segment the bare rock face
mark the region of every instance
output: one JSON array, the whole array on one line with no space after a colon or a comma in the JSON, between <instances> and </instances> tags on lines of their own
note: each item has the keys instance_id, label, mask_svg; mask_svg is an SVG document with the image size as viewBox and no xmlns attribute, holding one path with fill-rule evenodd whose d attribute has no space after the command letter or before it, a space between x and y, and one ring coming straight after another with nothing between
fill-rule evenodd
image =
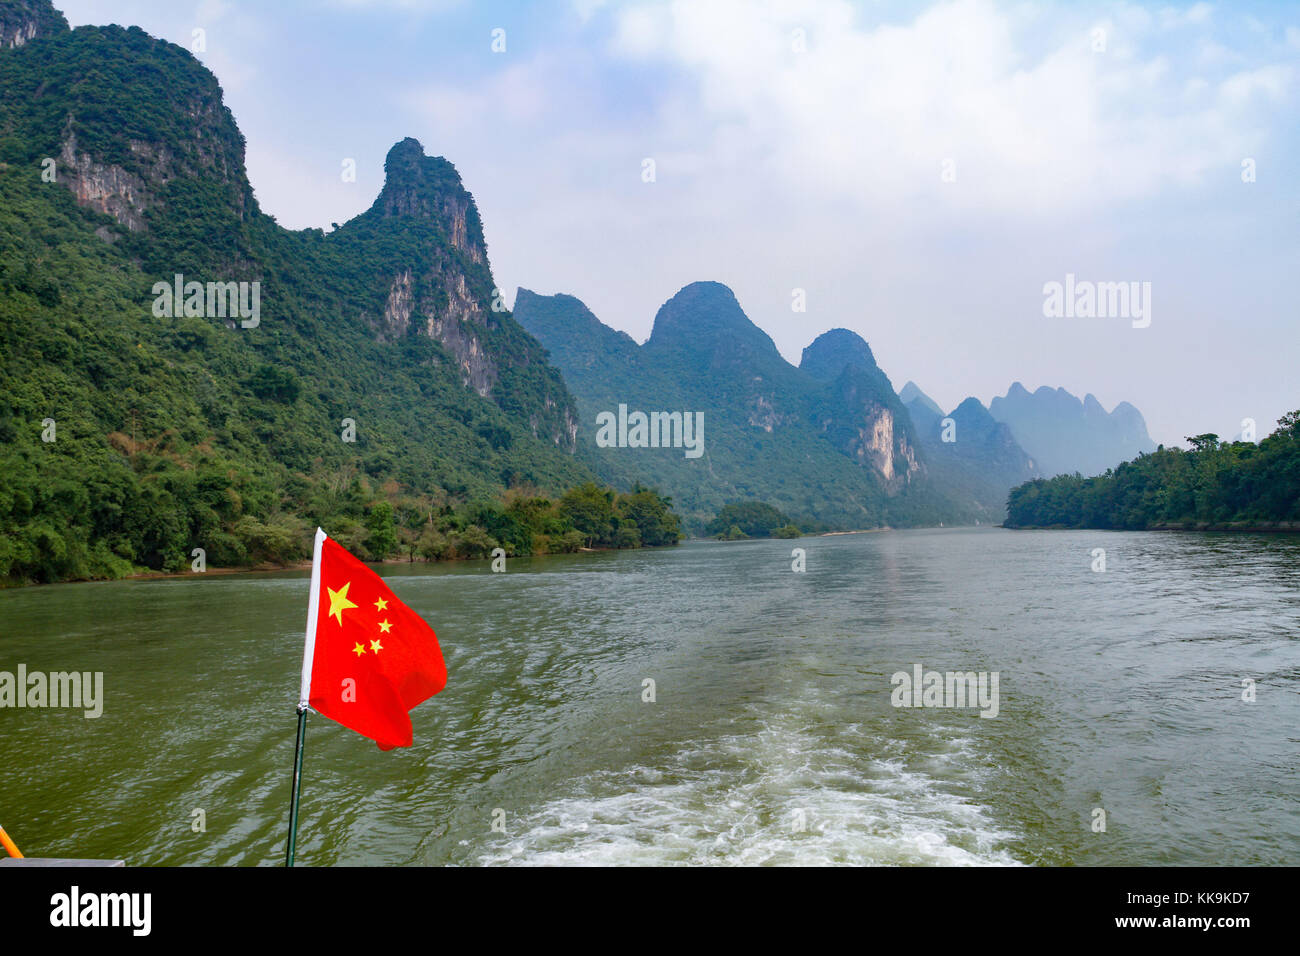
<instances>
[{"instance_id":1,"label":"bare rock face","mask_svg":"<svg viewBox=\"0 0 1300 956\"><path fill-rule=\"evenodd\" d=\"M575 451L578 422L573 400L539 344L515 322L500 300L489 268L482 224L475 204L452 164L441 157L426 156L419 142L409 137L393 146L385 161L385 184L371 209L339 230L344 240L376 247L372 252L389 260L396 269L385 281L385 301L378 315L362 315L381 342L395 342L411 335L424 335L437 342L460 376L462 384L484 398L519 409L517 390L525 381L532 392L524 408L533 434L567 451Z\"/></svg>"},{"instance_id":2,"label":"bare rock face","mask_svg":"<svg viewBox=\"0 0 1300 956\"><path fill-rule=\"evenodd\" d=\"M749 425L760 428L770 434L774 429L782 426L795 424L801 421L800 415L782 412L779 407L780 399L774 394L766 394L761 392L753 397L747 420ZM755 379L756 384L762 379Z\"/></svg>"},{"instance_id":3,"label":"bare rock face","mask_svg":"<svg viewBox=\"0 0 1300 956\"><path fill-rule=\"evenodd\" d=\"M70 132L64 141L59 164L59 178L73 193L79 203L111 216L133 232L145 229L144 211L156 202L148 185L143 178L115 165L96 163L88 153L78 153L75 134Z\"/></svg>"},{"instance_id":4,"label":"bare rock face","mask_svg":"<svg viewBox=\"0 0 1300 956\"><path fill-rule=\"evenodd\" d=\"M394 277L380 321L370 323L376 330L376 335L380 342L396 341L408 333L414 302L412 287L412 274L410 269L404 269Z\"/></svg>"},{"instance_id":5,"label":"bare rock face","mask_svg":"<svg viewBox=\"0 0 1300 956\"><path fill-rule=\"evenodd\" d=\"M421 332L438 342L454 359L460 369L461 383L477 392L483 398L489 398L498 378L497 367L473 329L480 319L482 310L470 293L462 273L450 277L451 286L444 301L428 294L417 303L411 269L404 269L393 278L382 314L372 325L380 342L395 342L411 333L411 317L418 317Z\"/></svg>"},{"instance_id":6,"label":"bare rock face","mask_svg":"<svg viewBox=\"0 0 1300 956\"><path fill-rule=\"evenodd\" d=\"M830 397L820 421L823 434L862 466L876 471L890 494L901 490L924 469L919 460L911 421L884 373L879 368L867 343L850 330L834 329L819 336L803 353L800 369L828 385Z\"/></svg>"},{"instance_id":7,"label":"bare rock face","mask_svg":"<svg viewBox=\"0 0 1300 956\"><path fill-rule=\"evenodd\" d=\"M413 318L417 320L419 331L438 342L454 360L461 372L462 383L487 399L499 378L498 369L476 331L482 320L482 309L470 292L463 274L440 273L422 278L422 284L432 290L445 290L445 296L435 291L424 295L417 301L413 271L407 267L393 278L381 318L371 323L379 340L387 342L397 341L409 334Z\"/></svg>"},{"instance_id":8,"label":"bare rock face","mask_svg":"<svg viewBox=\"0 0 1300 956\"><path fill-rule=\"evenodd\" d=\"M197 176L215 173L226 183L242 182L242 161L236 176L224 156L207 152L196 152L189 162L179 161L167 145L132 140L127 144L137 173L117 164L99 162L89 153L78 149L77 134L69 128L63 141L58 164L58 180L72 191L78 203L110 216L133 232L147 229L146 211L163 204L158 195L170 181L181 176ZM236 188L230 195L239 220L247 214L246 189Z\"/></svg>"},{"instance_id":9,"label":"bare rock face","mask_svg":"<svg viewBox=\"0 0 1300 956\"><path fill-rule=\"evenodd\" d=\"M873 468L888 482L893 482L897 474L894 462L894 421L891 411L875 405L871 410L875 413L873 417L869 416L858 430L855 452L855 457L860 463Z\"/></svg>"},{"instance_id":10,"label":"bare rock face","mask_svg":"<svg viewBox=\"0 0 1300 956\"><path fill-rule=\"evenodd\" d=\"M899 427L893 410L873 400L854 396L858 400L854 407L857 420L855 432L849 439L847 450L858 463L877 472L890 492L898 491L922 470L914 448L905 430Z\"/></svg>"},{"instance_id":11,"label":"bare rock face","mask_svg":"<svg viewBox=\"0 0 1300 956\"><path fill-rule=\"evenodd\" d=\"M132 233L146 231L155 209L167 208L173 182L184 179L221 184L220 203L235 222L244 222L257 208L244 170L244 140L222 98L217 79L185 50L131 28L84 26L73 32L48 0L0 0L0 51L20 61L30 57L36 77L17 89L5 89L5 96L33 103L59 103L59 119L42 118L38 126L11 131L25 140L40 142L42 152L56 159L56 180L70 190L80 205L109 216ZM87 79L82 59L90 48L102 59L113 82L99 83ZM158 103L157 117L145 124L124 124L118 118L139 109L141 100Z\"/></svg>"},{"instance_id":12,"label":"bare rock face","mask_svg":"<svg viewBox=\"0 0 1300 956\"><path fill-rule=\"evenodd\" d=\"M21 46L37 36L38 27L36 21L29 21L4 24L3 31L0 35L0 46L12 48Z\"/></svg>"},{"instance_id":13,"label":"bare rock face","mask_svg":"<svg viewBox=\"0 0 1300 956\"><path fill-rule=\"evenodd\" d=\"M14 48L23 46L38 37L69 29L66 19L54 7L50 0L9 0L0 6L0 48Z\"/></svg>"},{"instance_id":14,"label":"bare rock face","mask_svg":"<svg viewBox=\"0 0 1300 956\"><path fill-rule=\"evenodd\" d=\"M489 397L498 378L498 369L487 353L474 329L473 314L478 311L476 303L469 301L464 286L464 276L456 278L456 286L449 294L445 308L440 311L435 308L426 313L424 330L427 335L436 340L455 358L461 371L464 384L472 388L482 397Z\"/></svg>"}]
</instances>

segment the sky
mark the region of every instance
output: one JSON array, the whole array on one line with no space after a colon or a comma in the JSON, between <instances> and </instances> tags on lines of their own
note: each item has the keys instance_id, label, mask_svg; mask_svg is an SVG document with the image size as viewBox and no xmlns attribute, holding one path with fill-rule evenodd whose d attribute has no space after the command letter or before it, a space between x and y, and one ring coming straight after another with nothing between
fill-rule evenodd
<instances>
[{"instance_id":1,"label":"sky","mask_svg":"<svg viewBox=\"0 0 1300 956\"><path fill-rule=\"evenodd\" d=\"M1300 4L1163 4L957 0L929 3L764 0L477 2L466 0L248 0L55 0L72 24L130 23L191 49L215 73L247 142L248 173L261 206L287 228L332 227L367 209L381 188L385 152L406 135L453 162L480 207L495 279L510 303L518 287L577 296L605 323L644 341L663 302L692 280L723 281L790 362L827 328L845 327L864 336L897 390L911 379L948 411L970 394L987 403L1015 382L1094 394L1107 409L1127 400L1143 411L1153 440L1171 445L1207 430L1232 437L1250 417L1263 437L1283 413L1300 408ZM1150 282L1149 319L1044 315L1045 285L1078 282ZM340 175L346 159L356 161L355 182Z\"/></svg>"}]
</instances>

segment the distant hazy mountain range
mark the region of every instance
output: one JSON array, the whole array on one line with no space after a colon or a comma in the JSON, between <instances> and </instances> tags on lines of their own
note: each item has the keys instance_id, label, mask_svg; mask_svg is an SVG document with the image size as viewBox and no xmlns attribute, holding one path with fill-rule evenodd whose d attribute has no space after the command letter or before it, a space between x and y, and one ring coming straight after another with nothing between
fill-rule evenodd
<instances>
[{"instance_id":1,"label":"distant hazy mountain range","mask_svg":"<svg viewBox=\"0 0 1300 956\"><path fill-rule=\"evenodd\" d=\"M1016 381L1005 397L994 397L986 413L993 421L1005 425L1010 436L1032 459L1032 471L1039 477L1079 473L1088 476L1097 475L1155 449L1141 413L1127 401L1120 403L1108 414L1091 393L1082 402L1064 389L1043 387L1031 393ZM910 380L899 394L917 423L925 423L943 415L938 406ZM967 399L952 415L966 408L968 414L974 414L973 399Z\"/></svg>"},{"instance_id":2,"label":"distant hazy mountain range","mask_svg":"<svg viewBox=\"0 0 1300 956\"><path fill-rule=\"evenodd\" d=\"M1085 476L1100 474L1124 461L1155 450L1155 445L1149 436L1143 416L1133 405L1121 401L1109 414L1091 393L1081 401L1062 388L1041 387L1031 393L1016 381L1004 397L994 397L988 409L993 418L1008 425L1016 439L1033 456L1043 476L1079 473Z\"/></svg>"},{"instance_id":3,"label":"distant hazy mountain range","mask_svg":"<svg viewBox=\"0 0 1300 956\"><path fill-rule=\"evenodd\" d=\"M947 414L911 381L897 394L864 339L845 328L826 331L805 349L798 368L784 360L769 337L748 319L732 291L717 282L697 282L683 288L658 311L650 338L644 345L603 324L576 297L519 290L513 316L544 345L577 399L579 455L604 479L617 484L642 479L670 494L696 530L727 501L757 499L772 503L806 526L850 527L1001 520L1009 488L1033 478L1068 471L1100 472L1151 447L1140 413L1125 403L1108 416L1090 395L1086 404L1046 388L1031 396L1017 385L990 409L971 397ZM617 417L622 413L703 412L704 438L698 460L673 449L602 440L597 428L602 415Z\"/></svg>"},{"instance_id":4,"label":"distant hazy mountain range","mask_svg":"<svg viewBox=\"0 0 1300 956\"><path fill-rule=\"evenodd\" d=\"M911 420L863 340L848 332L830 333L808 348L801 369L786 362L768 336L747 318L730 289L715 282L697 282L682 289L659 309L650 338L642 345L601 323L578 299L566 295L542 296L520 288L513 316L544 345L578 401L578 454L607 480L621 485L641 479L669 494L689 525L699 529L728 501L756 499L769 502L807 526L862 527L919 521L920 489L909 495L921 472ZM632 441L601 447L596 419L604 413L619 415L621 405L626 414L678 413L703 416L703 446L698 459L679 447L637 447ZM960 520L963 516L947 510L935 520Z\"/></svg>"},{"instance_id":5,"label":"distant hazy mountain range","mask_svg":"<svg viewBox=\"0 0 1300 956\"><path fill-rule=\"evenodd\" d=\"M996 502L1004 505L1008 489L1040 475L1037 464L1017 441L1007 426L995 420L976 398L968 397L946 416L939 406L910 380L900 394L920 436L936 485L945 497L960 502Z\"/></svg>"}]
</instances>

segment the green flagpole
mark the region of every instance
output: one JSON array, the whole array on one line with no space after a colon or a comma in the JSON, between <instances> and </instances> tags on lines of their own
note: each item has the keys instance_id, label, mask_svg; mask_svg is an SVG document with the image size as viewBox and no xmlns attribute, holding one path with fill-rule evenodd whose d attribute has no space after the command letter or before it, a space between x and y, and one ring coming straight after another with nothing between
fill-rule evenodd
<instances>
[{"instance_id":1,"label":"green flagpole","mask_svg":"<svg viewBox=\"0 0 1300 956\"><path fill-rule=\"evenodd\" d=\"M296 836L300 794L301 776L307 708L300 706L298 710L298 719L295 760L292 784L290 824L287 846L286 861L286 867L294 867Z\"/></svg>"}]
</instances>

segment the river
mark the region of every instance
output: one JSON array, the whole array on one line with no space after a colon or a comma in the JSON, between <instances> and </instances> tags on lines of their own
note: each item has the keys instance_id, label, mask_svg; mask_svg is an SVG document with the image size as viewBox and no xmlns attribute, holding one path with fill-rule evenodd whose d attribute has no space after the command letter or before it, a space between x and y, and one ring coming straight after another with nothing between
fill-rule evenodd
<instances>
[{"instance_id":1,"label":"river","mask_svg":"<svg viewBox=\"0 0 1300 956\"><path fill-rule=\"evenodd\" d=\"M413 710L415 746L389 752L315 714L308 721L297 860L304 865L657 864L1300 864L1300 538L1292 536L931 529L772 541L689 542L678 548L510 560L506 573L491 573L488 562L383 566L392 589L436 628L450 671L446 691ZM46 586L0 592L0 670L103 672L103 715L87 719L78 709L0 709L0 821L29 856L114 857L135 865L279 865L283 856L308 577L298 571ZM998 674L997 716L984 718L977 707L895 707L891 675L933 670ZM806 572L792 571L792 548L805 549ZM1093 548L1106 549L1106 571L1093 571Z\"/></svg>"}]
</instances>

